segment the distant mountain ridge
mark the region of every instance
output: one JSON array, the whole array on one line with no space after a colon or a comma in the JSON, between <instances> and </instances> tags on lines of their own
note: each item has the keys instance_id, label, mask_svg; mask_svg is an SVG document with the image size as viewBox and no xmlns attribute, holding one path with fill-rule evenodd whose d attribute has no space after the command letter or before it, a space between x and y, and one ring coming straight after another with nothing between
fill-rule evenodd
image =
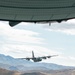
<instances>
[{"instance_id":1,"label":"distant mountain ridge","mask_svg":"<svg viewBox=\"0 0 75 75\"><path fill-rule=\"evenodd\" d=\"M22 71L33 70L58 70L71 69L75 67L71 67L59 65L50 63L35 63L30 61L19 59L14 58L10 56L6 56L2 54L0 54L0 68L2 68L10 70Z\"/></svg>"}]
</instances>

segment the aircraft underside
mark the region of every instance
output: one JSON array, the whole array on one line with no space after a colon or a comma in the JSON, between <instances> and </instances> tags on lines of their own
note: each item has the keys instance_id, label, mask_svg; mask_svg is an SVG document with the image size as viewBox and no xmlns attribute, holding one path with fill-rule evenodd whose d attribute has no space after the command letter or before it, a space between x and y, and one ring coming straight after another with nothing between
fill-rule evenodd
<instances>
[{"instance_id":1,"label":"aircraft underside","mask_svg":"<svg viewBox=\"0 0 75 75\"><path fill-rule=\"evenodd\" d=\"M56 21L60 23L60 22L65 21L69 19L75 18L75 0L30 0L32 1L28 0L0 0L0 20L10 21L9 22L9 23L12 27L13 26L20 23L21 22L35 22L33 23L40 22L45 22Z\"/></svg>"}]
</instances>

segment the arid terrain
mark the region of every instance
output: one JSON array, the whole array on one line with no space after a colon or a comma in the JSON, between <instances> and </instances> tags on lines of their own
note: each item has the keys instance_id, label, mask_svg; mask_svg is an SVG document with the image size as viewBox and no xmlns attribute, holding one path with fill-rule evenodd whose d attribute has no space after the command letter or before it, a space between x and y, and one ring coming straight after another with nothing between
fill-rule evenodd
<instances>
[{"instance_id":1,"label":"arid terrain","mask_svg":"<svg viewBox=\"0 0 75 75\"><path fill-rule=\"evenodd\" d=\"M31 72L21 73L16 71L12 71L0 68L0 75L46 75L46 74L39 72Z\"/></svg>"},{"instance_id":2,"label":"arid terrain","mask_svg":"<svg viewBox=\"0 0 75 75\"><path fill-rule=\"evenodd\" d=\"M16 71L11 71L4 69L0 68L0 75L20 75L20 73Z\"/></svg>"},{"instance_id":3,"label":"arid terrain","mask_svg":"<svg viewBox=\"0 0 75 75\"><path fill-rule=\"evenodd\" d=\"M59 70L61 71L56 70L48 72L39 72L41 71L37 72L32 72L34 71L30 72L27 72L23 73L16 71L12 71L0 68L0 75L75 75L75 70L74 69L64 70Z\"/></svg>"}]
</instances>

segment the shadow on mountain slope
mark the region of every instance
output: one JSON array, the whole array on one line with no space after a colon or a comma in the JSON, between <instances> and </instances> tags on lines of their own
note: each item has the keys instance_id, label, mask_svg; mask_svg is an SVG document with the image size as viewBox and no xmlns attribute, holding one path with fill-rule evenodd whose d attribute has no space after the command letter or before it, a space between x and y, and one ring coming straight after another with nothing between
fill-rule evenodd
<instances>
[{"instance_id":1,"label":"shadow on mountain slope","mask_svg":"<svg viewBox=\"0 0 75 75\"><path fill-rule=\"evenodd\" d=\"M1 69L0 67L0 75L20 75L20 73L16 71L10 71L5 69Z\"/></svg>"},{"instance_id":2,"label":"shadow on mountain slope","mask_svg":"<svg viewBox=\"0 0 75 75\"><path fill-rule=\"evenodd\" d=\"M25 73L21 75L47 75L39 72L33 72L31 73Z\"/></svg>"}]
</instances>

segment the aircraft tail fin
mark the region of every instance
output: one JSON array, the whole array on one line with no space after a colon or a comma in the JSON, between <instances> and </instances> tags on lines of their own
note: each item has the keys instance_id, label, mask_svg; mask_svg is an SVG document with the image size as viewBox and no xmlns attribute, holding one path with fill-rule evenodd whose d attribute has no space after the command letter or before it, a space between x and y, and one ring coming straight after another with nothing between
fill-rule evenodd
<instances>
[{"instance_id":1,"label":"aircraft tail fin","mask_svg":"<svg viewBox=\"0 0 75 75\"><path fill-rule=\"evenodd\" d=\"M34 59L34 52L32 50L32 56Z\"/></svg>"}]
</instances>

